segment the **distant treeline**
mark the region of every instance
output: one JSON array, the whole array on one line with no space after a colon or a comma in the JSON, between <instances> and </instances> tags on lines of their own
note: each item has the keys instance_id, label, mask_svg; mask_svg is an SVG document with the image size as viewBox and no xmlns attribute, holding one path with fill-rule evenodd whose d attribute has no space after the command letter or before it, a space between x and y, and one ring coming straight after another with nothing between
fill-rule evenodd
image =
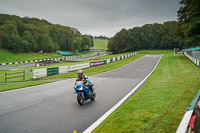
<instances>
[{"instance_id":1,"label":"distant treeline","mask_svg":"<svg viewBox=\"0 0 200 133\"><path fill-rule=\"evenodd\" d=\"M97 39L108 40L109 38L105 36L96 36L93 38Z\"/></svg>"},{"instance_id":2,"label":"distant treeline","mask_svg":"<svg viewBox=\"0 0 200 133\"><path fill-rule=\"evenodd\" d=\"M17 16L13 16L5 14L0 14L0 48L10 50L8 51L17 52L38 52L41 50L45 52L54 52L58 50L69 51L78 51L87 50L91 47L93 46L93 37L91 36L85 35L81 35L81 34L77 29L69 27L58 25L52 24L45 20L41 20L37 18L29 18L27 17L21 18Z\"/></svg>"},{"instance_id":3,"label":"distant treeline","mask_svg":"<svg viewBox=\"0 0 200 133\"><path fill-rule=\"evenodd\" d=\"M135 27L129 30L123 29L110 39L108 45L108 49L114 53L120 53L128 51L132 51L144 49L167 49L180 48L180 49L198 46L200 46L200 0L181 0L180 2L181 6L178 12L178 22L174 21L169 21L162 24L155 23L153 24L147 24L141 27Z\"/></svg>"},{"instance_id":4,"label":"distant treeline","mask_svg":"<svg viewBox=\"0 0 200 133\"><path fill-rule=\"evenodd\" d=\"M183 43L180 37L175 36L174 34L175 30L176 32L177 22L173 21L171 22L166 22L163 24L153 23L155 24L147 24L141 27L135 27L129 30L123 29L110 39L108 45L108 49L114 53L120 53L128 51L132 51L144 49L167 49L180 48L182 43Z\"/></svg>"}]
</instances>

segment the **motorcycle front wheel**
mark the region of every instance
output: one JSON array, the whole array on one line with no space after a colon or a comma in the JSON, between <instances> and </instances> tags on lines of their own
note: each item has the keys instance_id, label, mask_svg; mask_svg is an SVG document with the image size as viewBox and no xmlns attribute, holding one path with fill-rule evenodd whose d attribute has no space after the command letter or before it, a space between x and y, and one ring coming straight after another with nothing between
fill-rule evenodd
<instances>
[{"instance_id":1,"label":"motorcycle front wheel","mask_svg":"<svg viewBox=\"0 0 200 133\"><path fill-rule=\"evenodd\" d=\"M78 93L77 96L77 100L80 105L83 105L84 103L84 98L85 97L81 96L82 95Z\"/></svg>"},{"instance_id":2,"label":"motorcycle front wheel","mask_svg":"<svg viewBox=\"0 0 200 133\"><path fill-rule=\"evenodd\" d=\"M96 94L97 93L93 92L91 98L91 100L95 100Z\"/></svg>"}]
</instances>

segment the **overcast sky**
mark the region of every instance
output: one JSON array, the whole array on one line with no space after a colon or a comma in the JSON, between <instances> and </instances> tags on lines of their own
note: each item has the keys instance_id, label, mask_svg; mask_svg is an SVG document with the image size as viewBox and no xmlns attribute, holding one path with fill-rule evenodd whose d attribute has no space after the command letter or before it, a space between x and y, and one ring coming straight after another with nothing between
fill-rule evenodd
<instances>
[{"instance_id":1,"label":"overcast sky","mask_svg":"<svg viewBox=\"0 0 200 133\"><path fill-rule=\"evenodd\" d=\"M172 20L177 20L177 12L179 8L179 0L0 0L0 13L7 14L16 15L22 17L34 17L46 20L54 24L58 24L71 27L76 28L83 34L86 34L96 36L102 35L110 37L114 36L118 32L123 28L129 29L137 26L141 26L148 23L161 23Z\"/></svg>"}]
</instances>

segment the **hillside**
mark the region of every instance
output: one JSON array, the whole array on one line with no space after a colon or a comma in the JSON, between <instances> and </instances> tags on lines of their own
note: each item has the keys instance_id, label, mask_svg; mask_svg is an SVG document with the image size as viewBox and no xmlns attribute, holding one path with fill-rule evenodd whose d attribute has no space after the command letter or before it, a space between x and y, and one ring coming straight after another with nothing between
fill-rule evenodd
<instances>
[{"instance_id":1,"label":"hillside","mask_svg":"<svg viewBox=\"0 0 200 133\"><path fill-rule=\"evenodd\" d=\"M38 53L41 50L45 52L54 52L58 50L69 51L73 51L73 52L77 51L88 50L92 45L92 36L82 35L77 29L70 27L52 24L45 20L41 20L37 18L29 18L27 17L21 18L17 16L10 15L4 14L0 14L0 48L2 49L6 49L13 52L17 53L21 52L26 53L34 52Z\"/></svg>"},{"instance_id":2,"label":"hillside","mask_svg":"<svg viewBox=\"0 0 200 133\"><path fill-rule=\"evenodd\" d=\"M109 40L99 39L95 39L93 40L94 44L94 47L91 48L96 49L103 49L107 50L108 48L107 49L108 41Z\"/></svg>"}]
</instances>

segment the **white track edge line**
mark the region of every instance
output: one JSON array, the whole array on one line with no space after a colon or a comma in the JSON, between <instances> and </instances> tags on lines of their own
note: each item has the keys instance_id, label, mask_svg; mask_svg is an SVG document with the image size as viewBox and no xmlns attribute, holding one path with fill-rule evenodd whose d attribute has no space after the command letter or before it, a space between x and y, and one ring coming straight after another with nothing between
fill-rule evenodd
<instances>
[{"instance_id":1,"label":"white track edge line","mask_svg":"<svg viewBox=\"0 0 200 133\"><path fill-rule=\"evenodd\" d=\"M113 112L127 100L140 86L149 78L154 71L158 65L163 55L162 54L154 68L141 82L130 92L123 98L114 106L109 110L95 122L82 133L90 133L105 120L109 115Z\"/></svg>"}]
</instances>

